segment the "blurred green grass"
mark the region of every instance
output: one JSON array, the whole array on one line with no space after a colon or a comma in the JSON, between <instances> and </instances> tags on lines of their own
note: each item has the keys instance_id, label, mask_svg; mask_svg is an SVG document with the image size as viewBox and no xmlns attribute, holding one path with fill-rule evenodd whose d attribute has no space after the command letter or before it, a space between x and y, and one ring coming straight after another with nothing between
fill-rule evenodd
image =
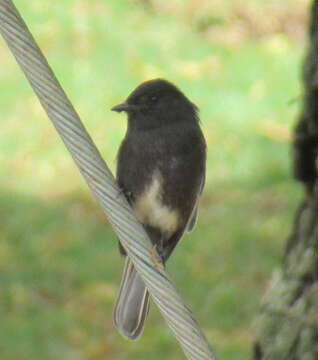
<instances>
[{"instance_id":1,"label":"blurred green grass","mask_svg":"<svg viewBox=\"0 0 318 360\"><path fill-rule=\"evenodd\" d=\"M114 170L117 150L125 131L126 121L108 109L123 100L136 85L149 78L164 77L177 84L201 108L201 122L209 146L207 183L200 207L200 218L195 231L186 237L170 261L169 271L222 360L247 359L253 332L252 322L273 270L279 266L284 242L290 231L294 213L302 191L290 176L290 142L293 125L301 104L300 67L304 46L306 21L305 10L309 1L232 1L175 0L163 5L158 1L92 1L74 0L51 2L16 0L17 5L110 167ZM0 98L2 119L0 137L0 219L0 355L2 360L45 359L131 359L148 360L184 358L154 305L142 337L138 342L130 343L120 337L113 328L111 316L122 265L117 252L116 238L90 194L73 163L5 45L1 41Z\"/></svg>"}]
</instances>

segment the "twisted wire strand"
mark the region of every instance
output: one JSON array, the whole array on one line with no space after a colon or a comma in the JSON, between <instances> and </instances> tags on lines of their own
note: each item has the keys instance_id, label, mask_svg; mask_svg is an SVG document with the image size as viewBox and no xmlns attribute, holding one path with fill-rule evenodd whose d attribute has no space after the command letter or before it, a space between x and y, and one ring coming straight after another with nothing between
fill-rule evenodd
<instances>
[{"instance_id":1,"label":"twisted wire strand","mask_svg":"<svg viewBox=\"0 0 318 360\"><path fill-rule=\"evenodd\" d=\"M97 201L100 205L109 220L141 277L145 283L153 299L157 305L170 328L180 343L185 354L189 360L217 360L212 350L189 309L183 302L166 271L155 266L151 257L152 246L141 224L137 222L128 203L118 187L113 176L83 125L78 115L64 92L42 53L17 10L11 0L0 0L0 32L8 45L56 129L70 153Z\"/></svg>"}]
</instances>

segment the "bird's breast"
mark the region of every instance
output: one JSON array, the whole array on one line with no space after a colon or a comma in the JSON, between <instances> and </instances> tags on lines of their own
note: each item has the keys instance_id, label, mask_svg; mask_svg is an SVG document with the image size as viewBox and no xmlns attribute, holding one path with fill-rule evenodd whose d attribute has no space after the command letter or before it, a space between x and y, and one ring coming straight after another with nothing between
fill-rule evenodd
<instances>
[{"instance_id":1,"label":"bird's breast","mask_svg":"<svg viewBox=\"0 0 318 360\"><path fill-rule=\"evenodd\" d=\"M179 223L179 214L177 210L169 207L162 202L162 194L164 190L163 183L163 179L158 169L153 174L150 182L145 188L143 192L137 197L133 207L135 213L140 222L157 228L168 236L170 236L177 230Z\"/></svg>"}]
</instances>

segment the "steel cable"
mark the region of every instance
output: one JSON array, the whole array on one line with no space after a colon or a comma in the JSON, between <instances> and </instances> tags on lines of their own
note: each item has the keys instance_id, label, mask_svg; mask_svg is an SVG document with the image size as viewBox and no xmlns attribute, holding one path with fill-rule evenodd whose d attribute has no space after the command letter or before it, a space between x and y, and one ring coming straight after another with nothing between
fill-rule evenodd
<instances>
[{"instance_id":1,"label":"steel cable","mask_svg":"<svg viewBox=\"0 0 318 360\"><path fill-rule=\"evenodd\" d=\"M11 0L0 0L0 32L8 45L56 129L80 170L94 196L109 220L141 277L144 281L152 297L172 331L180 343L187 358L193 360L205 359L214 360L217 359L189 309L184 303L165 270L155 265L151 255L152 246L142 226L136 220L129 205L117 185L113 176L83 125L79 117L60 85L42 53L17 10Z\"/></svg>"}]
</instances>

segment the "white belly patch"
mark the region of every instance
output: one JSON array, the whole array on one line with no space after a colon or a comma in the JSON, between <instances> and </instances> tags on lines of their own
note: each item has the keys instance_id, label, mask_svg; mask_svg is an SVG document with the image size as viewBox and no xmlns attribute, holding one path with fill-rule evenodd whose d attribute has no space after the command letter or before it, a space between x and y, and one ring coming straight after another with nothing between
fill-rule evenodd
<instances>
[{"instance_id":1,"label":"white belly patch","mask_svg":"<svg viewBox=\"0 0 318 360\"><path fill-rule=\"evenodd\" d=\"M151 183L145 190L135 203L133 207L135 213L139 221L145 224L158 228L163 232L168 235L172 235L176 230L178 226L179 218L178 210L174 210L163 204L161 199L162 197L162 184L163 180L161 175L158 170L154 172Z\"/></svg>"}]
</instances>

